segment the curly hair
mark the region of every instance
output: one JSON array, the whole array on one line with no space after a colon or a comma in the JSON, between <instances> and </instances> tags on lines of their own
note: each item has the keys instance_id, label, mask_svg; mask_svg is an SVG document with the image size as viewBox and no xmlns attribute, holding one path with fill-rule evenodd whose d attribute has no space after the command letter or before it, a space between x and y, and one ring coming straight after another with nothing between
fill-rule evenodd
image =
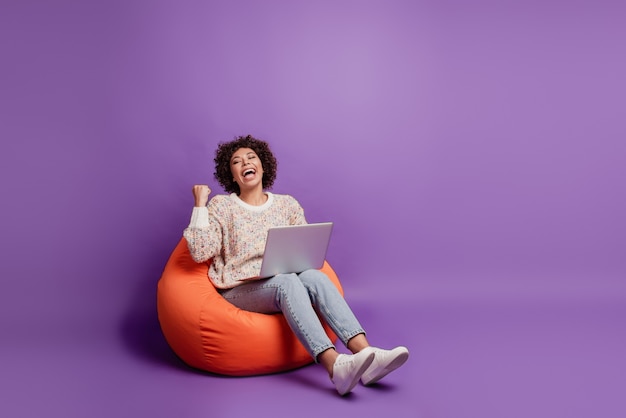
<instances>
[{"instance_id":1,"label":"curly hair","mask_svg":"<svg viewBox=\"0 0 626 418\"><path fill-rule=\"evenodd\" d=\"M233 176L231 172L230 163L232 156L238 149L245 148L249 148L253 150L259 158L263 168L263 172L262 185L263 189L271 189L275 180L278 162L266 142L249 135L245 136L240 136L229 142L220 143L217 147L214 160L215 164L215 168L214 177L227 193L240 193L239 185L233 180Z\"/></svg>"}]
</instances>

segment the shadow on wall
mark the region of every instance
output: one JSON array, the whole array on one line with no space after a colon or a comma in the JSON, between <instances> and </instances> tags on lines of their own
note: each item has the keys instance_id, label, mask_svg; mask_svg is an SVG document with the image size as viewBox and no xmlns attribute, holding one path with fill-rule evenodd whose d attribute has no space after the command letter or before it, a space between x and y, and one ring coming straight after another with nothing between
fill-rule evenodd
<instances>
[{"instance_id":1,"label":"shadow on wall","mask_svg":"<svg viewBox=\"0 0 626 418\"><path fill-rule=\"evenodd\" d=\"M132 354L145 361L175 368L191 370L170 348L162 333L158 319L156 300L157 283L162 272L152 268L147 277L139 282L134 293L129 307L123 316L120 325L120 335L124 344Z\"/></svg>"}]
</instances>

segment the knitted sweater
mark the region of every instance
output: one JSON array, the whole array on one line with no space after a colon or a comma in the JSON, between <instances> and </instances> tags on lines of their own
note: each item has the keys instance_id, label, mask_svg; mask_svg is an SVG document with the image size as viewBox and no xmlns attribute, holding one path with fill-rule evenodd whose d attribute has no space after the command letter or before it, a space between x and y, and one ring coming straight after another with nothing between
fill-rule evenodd
<instances>
[{"instance_id":1,"label":"knitted sweater","mask_svg":"<svg viewBox=\"0 0 626 418\"><path fill-rule=\"evenodd\" d=\"M225 289L234 287L242 283L242 280L255 277L259 275L268 230L272 227L307 223L301 206L293 196L267 193L268 199L262 206L248 205L235 194L225 195L216 195L211 199L206 207L194 207L189 226L182 232L192 257L198 263L210 261L209 278L217 288Z\"/></svg>"}]
</instances>

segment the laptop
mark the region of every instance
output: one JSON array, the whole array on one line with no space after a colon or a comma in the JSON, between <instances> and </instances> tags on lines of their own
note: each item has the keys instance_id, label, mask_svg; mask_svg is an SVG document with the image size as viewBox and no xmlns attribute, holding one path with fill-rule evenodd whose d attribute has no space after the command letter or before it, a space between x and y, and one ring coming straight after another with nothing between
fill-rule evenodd
<instances>
[{"instance_id":1,"label":"laptop","mask_svg":"<svg viewBox=\"0 0 626 418\"><path fill-rule=\"evenodd\" d=\"M260 273L257 278L266 278L285 273L299 273L308 269L320 269L324 263L333 226L333 222L325 222L300 225L296 225L271 228L268 232Z\"/></svg>"}]
</instances>

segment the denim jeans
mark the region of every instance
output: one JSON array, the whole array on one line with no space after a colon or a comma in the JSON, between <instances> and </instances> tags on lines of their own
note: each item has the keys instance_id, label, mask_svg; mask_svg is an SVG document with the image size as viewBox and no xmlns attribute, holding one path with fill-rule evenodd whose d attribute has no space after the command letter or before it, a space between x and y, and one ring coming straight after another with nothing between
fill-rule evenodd
<instances>
[{"instance_id":1,"label":"denim jeans","mask_svg":"<svg viewBox=\"0 0 626 418\"><path fill-rule=\"evenodd\" d=\"M318 270L308 270L298 274L280 274L271 278L247 282L234 288L221 291L222 296L232 304L244 310L267 314L282 312L291 328L299 340L317 363L319 354L330 348L334 348L323 327L320 318L324 320L343 343L345 346L352 337L365 332L345 300L335 286L325 274Z\"/></svg>"}]
</instances>

